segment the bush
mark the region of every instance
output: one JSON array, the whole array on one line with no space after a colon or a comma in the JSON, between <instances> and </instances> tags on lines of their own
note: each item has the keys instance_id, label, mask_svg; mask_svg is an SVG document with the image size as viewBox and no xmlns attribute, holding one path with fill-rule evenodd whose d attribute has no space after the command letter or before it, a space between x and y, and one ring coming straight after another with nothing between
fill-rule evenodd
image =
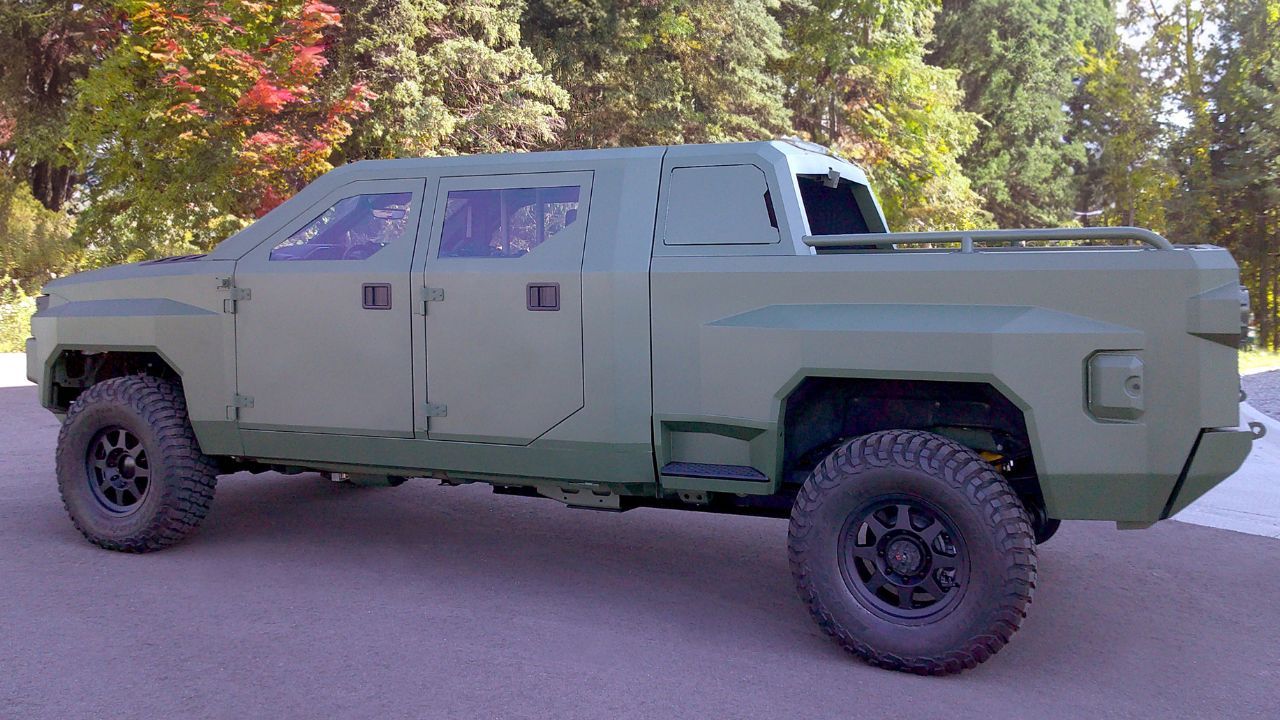
<instances>
[{"instance_id":1,"label":"bush","mask_svg":"<svg viewBox=\"0 0 1280 720\"><path fill-rule=\"evenodd\" d=\"M1245 351L1241 351L1239 357L1239 369L1241 374L1250 374L1280 369L1280 352L1262 349L1252 349Z\"/></svg>"},{"instance_id":2,"label":"bush","mask_svg":"<svg viewBox=\"0 0 1280 720\"><path fill-rule=\"evenodd\" d=\"M10 292L17 286L26 294L36 293L42 285L52 279L80 269L82 251L72 238L75 221L68 213L48 210L33 197L27 183L14 178L7 168L0 163L0 296L6 307L16 301ZM4 310L4 322L8 323L8 311Z\"/></svg>"},{"instance_id":3,"label":"bush","mask_svg":"<svg viewBox=\"0 0 1280 720\"><path fill-rule=\"evenodd\" d=\"M30 334L30 320L36 308L34 297L28 295L14 282L7 276L0 280L0 352L21 352L25 350L25 340Z\"/></svg>"}]
</instances>

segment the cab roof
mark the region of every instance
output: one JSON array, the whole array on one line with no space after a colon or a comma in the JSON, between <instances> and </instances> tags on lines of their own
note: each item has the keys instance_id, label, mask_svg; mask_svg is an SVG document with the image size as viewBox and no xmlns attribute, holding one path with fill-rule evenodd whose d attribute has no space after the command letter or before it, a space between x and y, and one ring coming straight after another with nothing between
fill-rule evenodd
<instances>
[{"instance_id":1,"label":"cab roof","mask_svg":"<svg viewBox=\"0 0 1280 720\"><path fill-rule=\"evenodd\" d=\"M753 160L768 166L785 166L791 174L824 174L836 169L843 178L862 185L868 185L865 173L858 167L818 145L791 138L767 141L551 151L359 161L340 166L319 177L288 200L246 228L220 243L209 255L210 259L237 259L324 197L346 184L361 181L455 175L509 174L566 171L621 169L630 164L677 165L692 164L727 164Z\"/></svg>"}]
</instances>

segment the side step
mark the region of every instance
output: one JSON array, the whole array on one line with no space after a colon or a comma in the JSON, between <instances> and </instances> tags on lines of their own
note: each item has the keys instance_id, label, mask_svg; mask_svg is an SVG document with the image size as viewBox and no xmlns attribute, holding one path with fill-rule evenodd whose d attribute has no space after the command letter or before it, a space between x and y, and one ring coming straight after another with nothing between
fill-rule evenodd
<instances>
[{"instance_id":1,"label":"side step","mask_svg":"<svg viewBox=\"0 0 1280 720\"><path fill-rule=\"evenodd\" d=\"M660 471L661 475L714 480L721 480L739 482L754 482L765 483L769 482L769 478L758 470L749 466L683 462L668 462Z\"/></svg>"}]
</instances>

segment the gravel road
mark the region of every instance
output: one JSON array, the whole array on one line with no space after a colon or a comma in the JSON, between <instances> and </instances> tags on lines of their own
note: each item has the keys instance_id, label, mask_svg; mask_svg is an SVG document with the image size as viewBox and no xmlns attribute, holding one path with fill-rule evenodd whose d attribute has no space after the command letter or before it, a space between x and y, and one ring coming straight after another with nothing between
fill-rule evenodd
<instances>
[{"instance_id":1,"label":"gravel road","mask_svg":"<svg viewBox=\"0 0 1280 720\"><path fill-rule=\"evenodd\" d=\"M1273 418L1280 419L1280 370L1276 370L1243 376L1241 382L1250 404L1259 410Z\"/></svg>"}]
</instances>

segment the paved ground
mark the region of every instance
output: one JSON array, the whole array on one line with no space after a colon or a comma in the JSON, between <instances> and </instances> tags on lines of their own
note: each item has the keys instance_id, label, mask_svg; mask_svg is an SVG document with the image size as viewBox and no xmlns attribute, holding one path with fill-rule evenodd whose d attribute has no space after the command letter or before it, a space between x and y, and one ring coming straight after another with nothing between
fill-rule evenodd
<instances>
[{"instance_id":1,"label":"paved ground","mask_svg":"<svg viewBox=\"0 0 1280 720\"><path fill-rule=\"evenodd\" d=\"M583 718L914 717L1051 718L1276 717L1280 702L1280 541L1170 521L1143 532L1118 532L1103 523L1070 523L1040 552L1040 584L1029 618L1012 645L983 667L955 678L929 679L879 671L851 660L817 632L795 598L786 567L784 521L643 510L617 516L565 509L549 501L493 496L480 487L442 488L420 480L395 489L354 489L307 476L232 476L221 481L211 517L198 535L177 548L143 557L108 553L84 544L62 512L52 478L52 448L57 428L27 387L0 387L0 543L10 550L0 558L0 718Z\"/></svg>"},{"instance_id":2,"label":"paved ground","mask_svg":"<svg viewBox=\"0 0 1280 720\"><path fill-rule=\"evenodd\" d=\"M1254 444L1249 457L1239 471L1176 516L1176 520L1280 539L1280 419L1280 378L1280 371L1268 371L1247 375L1242 378L1242 387L1248 395L1248 403L1241 406L1241 426L1250 422L1262 423L1267 429L1266 436Z\"/></svg>"},{"instance_id":3,"label":"paved ground","mask_svg":"<svg viewBox=\"0 0 1280 720\"><path fill-rule=\"evenodd\" d=\"M31 384L25 379L26 357L24 353L0 353L0 387L28 386Z\"/></svg>"},{"instance_id":4,"label":"paved ground","mask_svg":"<svg viewBox=\"0 0 1280 720\"><path fill-rule=\"evenodd\" d=\"M1280 369L1249 374L1242 378L1242 389L1247 393L1249 402L1254 407L1273 418L1280 418Z\"/></svg>"},{"instance_id":5,"label":"paved ground","mask_svg":"<svg viewBox=\"0 0 1280 720\"><path fill-rule=\"evenodd\" d=\"M1254 442L1250 455L1242 467L1232 476L1211 490L1175 517L1175 520L1280 539L1280 422L1248 405L1242 405L1242 425L1251 421L1262 423L1267 429L1266 436ZM1277 702L1277 716L1280 717L1280 702Z\"/></svg>"}]
</instances>

